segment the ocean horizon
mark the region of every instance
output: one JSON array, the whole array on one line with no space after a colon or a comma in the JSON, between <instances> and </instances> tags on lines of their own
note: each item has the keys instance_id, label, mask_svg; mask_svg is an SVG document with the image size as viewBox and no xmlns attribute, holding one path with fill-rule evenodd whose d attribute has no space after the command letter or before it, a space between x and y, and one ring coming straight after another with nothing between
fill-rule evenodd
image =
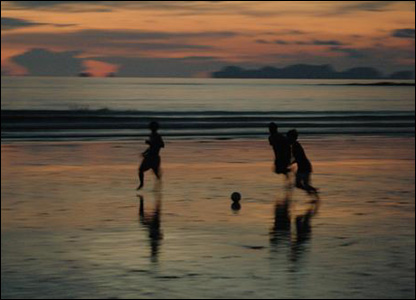
<instances>
[{"instance_id":1,"label":"ocean horizon","mask_svg":"<svg viewBox=\"0 0 416 300\"><path fill-rule=\"evenodd\" d=\"M199 139L259 138L267 134L267 124L272 121L279 124L283 132L296 127L306 136L359 135L414 136L415 105L414 100L415 86L392 86L374 85L378 80L336 80L224 79L164 78L77 78L65 77L59 78L37 77L2 77L1 105L2 115L2 142L18 140L108 140L133 139L147 135L147 123L155 119L160 122L165 135L172 138ZM392 83L415 83L411 81L397 80Z\"/></svg>"}]
</instances>

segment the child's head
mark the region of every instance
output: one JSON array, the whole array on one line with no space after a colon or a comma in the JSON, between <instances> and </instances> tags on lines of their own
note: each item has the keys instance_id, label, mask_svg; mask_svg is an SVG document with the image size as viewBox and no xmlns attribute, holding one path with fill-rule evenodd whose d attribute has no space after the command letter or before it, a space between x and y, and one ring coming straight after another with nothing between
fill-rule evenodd
<instances>
[{"instance_id":1,"label":"child's head","mask_svg":"<svg viewBox=\"0 0 416 300\"><path fill-rule=\"evenodd\" d=\"M269 131L272 135L272 133L277 133L278 131L278 125L277 127L276 123L272 122L270 123L269 124Z\"/></svg>"},{"instance_id":2,"label":"child's head","mask_svg":"<svg viewBox=\"0 0 416 300\"><path fill-rule=\"evenodd\" d=\"M159 123L155 121L153 121L149 123L149 129L153 132L157 132L157 131L159 128Z\"/></svg>"},{"instance_id":3,"label":"child's head","mask_svg":"<svg viewBox=\"0 0 416 300\"><path fill-rule=\"evenodd\" d=\"M295 129L288 131L287 136L287 137L290 143L294 143L298 138L298 133L296 129Z\"/></svg>"}]
</instances>

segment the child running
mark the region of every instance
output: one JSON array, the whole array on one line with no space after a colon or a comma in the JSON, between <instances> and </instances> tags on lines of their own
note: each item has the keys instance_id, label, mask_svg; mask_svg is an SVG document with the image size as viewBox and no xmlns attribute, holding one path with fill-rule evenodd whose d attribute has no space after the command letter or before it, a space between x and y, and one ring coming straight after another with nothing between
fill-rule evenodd
<instances>
[{"instance_id":1,"label":"child running","mask_svg":"<svg viewBox=\"0 0 416 300\"><path fill-rule=\"evenodd\" d=\"M288 131L287 136L288 140L292 148L292 153L295 163L297 163L296 182L296 187L304 190L310 194L317 194L317 189L310 185L312 169L312 165L307 157L303 148L301 144L297 141L298 137L298 133L296 129Z\"/></svg>"},{"instance_id":2,"label":"child running","mask_svg":"<svg viewBox=\"0 0 416 300\"><path fill-rule=\"evenodd\" d=\"M164 141L158 132L159 126L158 122L152 122L149 124L149 128L151 131L149 138L146 142L149 146L147 150L143 154L143 160L139 168L138 176L139 175L140 184L137 190L140 190L144 185L144 174L147 170L152 169L157 178L157 179L161 179L160 168L161 159L159 154L161 149L165 147Z\"/></svg>"}]
</instances>

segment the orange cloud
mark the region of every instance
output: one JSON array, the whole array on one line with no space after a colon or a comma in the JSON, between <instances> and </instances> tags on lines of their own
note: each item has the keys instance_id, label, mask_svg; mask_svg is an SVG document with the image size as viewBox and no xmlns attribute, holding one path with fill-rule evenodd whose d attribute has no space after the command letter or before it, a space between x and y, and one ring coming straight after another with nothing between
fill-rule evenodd
<instances>
[{"instance_id":1,"label":"orange cloud","mask_svg":"<svg viewBox=\"0 0 416 300\"><path fill-rule=\"evenodd\" d=\"M345 66L350 63L348 54L361 49L377 48L400 49L407 52L415 47L413 42L393 37L392 32L405 28L414 28L415 24L414 2L392 1L219 1L117 1L81 1L74 3L63 1L2 1L2 18L8 18L9 24L8 30L2 30L1 56L3 61L34 48L44 48L50 51L82 51L83 58L108 57L178 59L191 56L215 57L222 61L233 63L251 63L258 64L295 62L299 60L312 62L326 57L333 63ZM397 60L392 52L385 58L383 66L392 69ZM88 62L92 70L110 70L110 67ZM336 46L348 48L335 53L329 47ZM14 27L9 25L11 19L15 19ZM270 41L261 45L258 40ZM405 59L400 61L412 61L411 57ZM278 39L287 43L275 43ZM362 65L367 63L362 56Z\"/></svg>"},{"instance_id":2,"label":"orange cloud","mask_svg":"<svg viewBox=\"0 0 416 300\"><path fill-rule=\"evenodd\" d=\"M119 68L119 66L113 64L97 61L91 60L87 60L83 62L86 67L86 71L95 77L103 77L116 73Z\"/></svg>"}]
</instances>

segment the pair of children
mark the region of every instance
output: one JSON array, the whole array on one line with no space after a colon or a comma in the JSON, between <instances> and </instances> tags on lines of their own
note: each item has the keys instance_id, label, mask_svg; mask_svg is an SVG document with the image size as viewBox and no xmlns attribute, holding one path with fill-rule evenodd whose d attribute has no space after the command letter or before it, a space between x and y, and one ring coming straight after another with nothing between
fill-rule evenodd
<instances>
[{"instance_id":1,"label":"pair of children","mask_svg":"<svg viewBox=\"0 0 416 300\"><path fill-rule=\"evenodd\" d=\"M270 137L269 135L269 143L273 148L275 155L275 172L278 174L283 174L288 178L290 171L290 167L293 163L297 163L296 182L296 187L304 190L309 193L317 193L317 189L310 184L310 179L312 171L312 165L307 157L301 144L297 141L298 137L298 133L295 129L288 132L286 136L278 132L278 126L273 122L269 124Z\"/></svg>"}]
</instances>

